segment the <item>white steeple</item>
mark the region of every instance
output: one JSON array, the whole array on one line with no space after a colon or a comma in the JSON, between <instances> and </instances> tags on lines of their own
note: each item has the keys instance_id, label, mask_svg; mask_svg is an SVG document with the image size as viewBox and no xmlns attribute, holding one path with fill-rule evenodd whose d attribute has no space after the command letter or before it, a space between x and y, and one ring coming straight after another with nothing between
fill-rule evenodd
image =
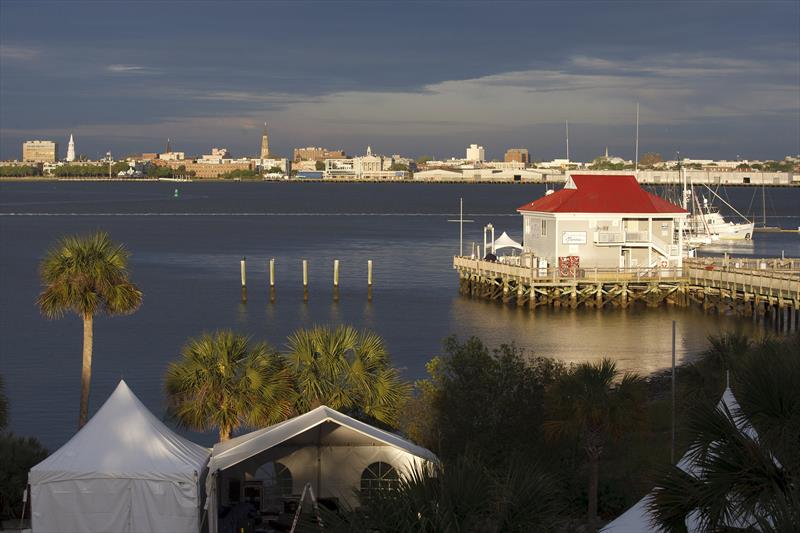
<instances>
[{"instance_id":1,"label":"white steeple","mask_svg":"<svg viewBox=\"0 0 800 533\"><path fill-rule=\"evenodd\" d=\"M372 155L371 146L368 146L367 148L367 152L366 154L367 156L371 156Z\"/></svg>"},{"instance_id":2,"label":"white steeple","mask_svg":"<svg viewBox=\"0 0 800 533\"><path fill-rule=\"evenodd\" d=\"M70 134L70 138L69 140L67 152L66 159L67 162L71 162L75 160L75 146L73 136L74 135Z\"/></svg>"}]
</instances>

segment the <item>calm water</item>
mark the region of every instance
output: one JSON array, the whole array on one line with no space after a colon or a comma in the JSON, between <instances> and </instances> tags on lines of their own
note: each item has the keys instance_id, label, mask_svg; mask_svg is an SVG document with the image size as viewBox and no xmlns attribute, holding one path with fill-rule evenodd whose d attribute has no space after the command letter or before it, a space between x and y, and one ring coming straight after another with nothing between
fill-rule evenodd
<instances>
[{"instance_id":1,"label":"calm water","mask_svg":"<svg viewBox=\"0 0 800 533\"><path fill-rule=\"evenodd\" d=\"M707 335L739 327L750 333L760 330L747 321L705 315L696 309L577 311L540 309L534 312L459 297L450 258L458 249L458 225L447 221L456 216L459 196L464 198L466 216L476 222L465 225L465 242L482 241L481 227L489 222L519 240L522 223L514 208L543 194L545 187L533 185L206 183L41 183L0 183L0 368L11 404L11 428L15 433L39 437L51 449L63 443L74 431L77 418L82 332L79 320L73 316L50 322L40 316L33 302L39 290L36 267L45 250L62 234L103 229L130 248L133 278L145 292L145 303L136 315L96 320L91 410L96 410L122 376L152 411L163 414L162 378L167 362L175 358L186 338L214 328L234 328L280 347L291 330L315 324L348 323L375 330L385 338L395 361L410 379L424 376L424 364L437 353L445 335L479 336L491 344L513 341L532 352L569 361L593 360L610 355L623 367L648 373L670 365L671 319L678 322L678 357L683 361L703 349ZM767 189L768 224L792 228L800 227L800 189ZM754 244L727 250L740 254L800 256L800 237L796 234L757 234ZM249 302L245 305L239 301L239 259L248 258ZM277 263L277 303L268 300L266 263L273 256ZM729 189L728 194L739 209L746 210L753 200L754 189ZM332 303L332 259L341 259L341 295L339 304ZM310 260L310 302L303 304L300 262L304 257ZM366 300L366 260L375 263L374 300ZM213 443L211 436L193 436L200 442Z\"/></svg>"}]
</instances>

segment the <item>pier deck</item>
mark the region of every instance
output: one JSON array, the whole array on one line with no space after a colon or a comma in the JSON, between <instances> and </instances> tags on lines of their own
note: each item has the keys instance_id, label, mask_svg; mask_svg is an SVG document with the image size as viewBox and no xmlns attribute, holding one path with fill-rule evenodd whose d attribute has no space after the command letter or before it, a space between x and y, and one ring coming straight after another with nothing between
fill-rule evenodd
<instances>
[{"instance_id":1,"label":"pier deck","mask_svg":"<svg viewBox=\"0 0 800 533\"><path fill-rule=\"evenodd\" d=\"M800 325L800 259L761 259L715 258L686 259L681 268L577 269L567 272L554 268L543 269L512 264L498 263L456 256L452 262L459 275L459 290L464 295L534 308L543 305L555 307L627 307L639 301L650 307L665 305L689 306L696 303L708 311L729 312L759 320L772 321L779 329L796 330Z\"/></svg>"}]
</instances>

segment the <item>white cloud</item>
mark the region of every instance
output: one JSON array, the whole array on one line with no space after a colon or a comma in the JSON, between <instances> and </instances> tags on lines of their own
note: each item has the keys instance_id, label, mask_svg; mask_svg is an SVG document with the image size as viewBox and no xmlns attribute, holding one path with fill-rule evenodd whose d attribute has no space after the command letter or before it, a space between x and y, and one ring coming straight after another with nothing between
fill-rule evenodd
<instances>
[{"instance_id":1,"label":"white cloud","mask_svg":"<svg viewBox=\"0 0 800 533\"><path fill-rule=\"evenodd\" d=\"M0 45L0 59L7 60L12 60L27 61L36 58L39 54L39 50L33 48L8 45Z\"/></svg>"},{"instance_id":2,"label":"white cloud","mask_svg":"<svg viewBox=\"0 0 800 533\"><path fill-rule=\"evenodd\" d=\"M106 67L106 71L117 74L154 74L158 72L158 70L154 68L137 65L119 64L111 64Z\"/></svg>"}]
</instances>

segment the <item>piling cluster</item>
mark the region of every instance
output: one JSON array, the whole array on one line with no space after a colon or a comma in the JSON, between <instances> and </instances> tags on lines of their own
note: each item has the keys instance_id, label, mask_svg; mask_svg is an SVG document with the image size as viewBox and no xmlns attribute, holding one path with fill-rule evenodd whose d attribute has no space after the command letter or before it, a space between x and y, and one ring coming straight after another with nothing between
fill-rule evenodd
<instances>
[{"instance_id":1,"label":"piling cluster","mask_svg":"<svg viewBox=\"0 0 800 533\"><path fill-rule=\"evenodd\" d=\"M275 259L271 258L268 263L269 283L269 295L271 304L276 301L276 276ZM302 271L303 301L308 303L309 297L309 262L306 258L301 261ZM333 264L333 302L339 302L339 289L340 259L334 259ZM240 263L241 285L241 299L243 303L247 303L247 298L246 257L242 257ZM373 262L371 259L367 261L367 295L368 301L372 301L373 271Z\"/></svg>"}]
</instances>

